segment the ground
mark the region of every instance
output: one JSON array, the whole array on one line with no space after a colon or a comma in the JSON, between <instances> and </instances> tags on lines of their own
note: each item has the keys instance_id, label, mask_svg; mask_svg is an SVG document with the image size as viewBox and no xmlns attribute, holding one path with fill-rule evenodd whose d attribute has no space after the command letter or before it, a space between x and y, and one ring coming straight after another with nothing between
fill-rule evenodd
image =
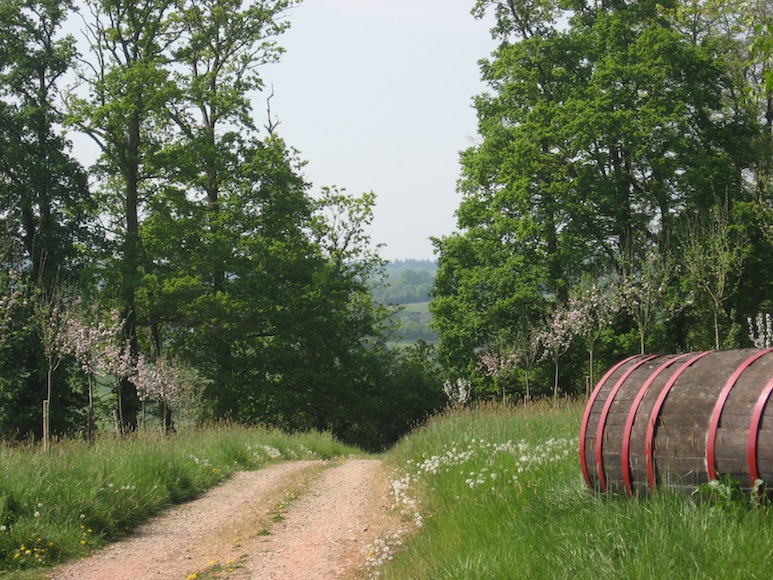
<instances>
[{"instance_id":1,"label":"ground","mask_svg":"<svg viewBox=\"0 0 773 580\"><path fill-rule=\"evenodd\" d=\"M346 459L330 462L302 461L277 464L257 471L236 473L229 481L198 499L167 511L138 529L125 540L111 545L92 556L60 567L50 576L58 580L227 579L295 580L362 577L365 564L374 542L395 533L401 525L398 516L388 509L389 480L381 461L368 459Z\"/></svg>"}]
</instances>

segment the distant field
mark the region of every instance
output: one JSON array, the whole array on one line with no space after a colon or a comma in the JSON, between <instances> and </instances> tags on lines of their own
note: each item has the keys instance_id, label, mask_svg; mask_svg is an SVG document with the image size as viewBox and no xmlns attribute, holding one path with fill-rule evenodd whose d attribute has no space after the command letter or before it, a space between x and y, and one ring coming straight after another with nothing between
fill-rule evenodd
<instances>
[{"instance_id":1,"label":"distant field","mask_svg":"<svg viewBox=\"0 0 773 580\"><path fill-rule=\"evenodd\" d=\"M437 343L438 339L437 335L430 327L431 316L429 310L429 301L424 301L401 305L401 310L397 315L401 325L402 340L397 343L402 345L415 343L419 338L429 343Z\"/></svg>"},{"instance_id":2,"label":"distant field","mask_svg":"<svg viewBox=\"0 0 773 580\"><path fill-rule=\"evenodd\" d=\"M408 304L403 305L404 312L408 313L412 313L425 314L429 317L429 300L424 302L419 302Z\"/></svg>"}]
</instances>

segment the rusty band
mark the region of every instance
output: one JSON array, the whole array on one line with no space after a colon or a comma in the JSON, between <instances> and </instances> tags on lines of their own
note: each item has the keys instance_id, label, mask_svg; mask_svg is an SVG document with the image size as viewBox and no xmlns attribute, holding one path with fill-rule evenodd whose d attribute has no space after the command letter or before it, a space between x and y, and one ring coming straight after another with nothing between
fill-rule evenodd
<instances>
[{"instance_id":1,"label":"rusty band","mask_svg":"<svg viewBox=\"0 0 773 580\"><path fill-rule=\"evenodd\" d=\"M733 373L728 379L719 394L711 414L707 438L706 450L707 472L709 480L717 479L716 468L716 441L721 415L731 391L740 378L744 371L757 360L772 351L769 349L756 352L745 360Z\"/></svg>"},{"instance_id":2,"label":"rusty band","mask_svg":"<svg viewBox=\"0 0 773 580\"><path fill-rule=\"evenodd\" d=\"M580 433L579 450L582 472L587 485L593 488L587 466L586 457L586 434L592 408L601 390L608 379L621 367L627 363L637 358L642 355L635 355L621 361L611 368L599 381L591 394L585 410L581 425Z\"/></svg>"},{"instance_id":3,"label":"rusty band","mask_svg":"<svg viewBox=\"0 0 773 580\"><path fill-rule=\"evenodd\" d=\"M653 443L655 427L659 418L662 407L671 389L684 371L700 359L709 354L712 351L704 351L693 356L679 367L671 377L659 394L648 420L645 441L645 456L649 486L653 491L656 487L656 479L654 469Z\"/></svg>"},{"instance_id":4,"label":"rusty band","mask_svg":"<svg viewBox=\"0 0 773 580\"><path fill-rule=\"evenodd\" d=\"M636 369L655 358L658 355L651 355L637 362L629 367L617 381L609 393L606 400L599 419L596 436L596 446L595 450L600 490L606 492L606 483L602 453L603 449L603 439L604 431L610 410L615 397L623 384Z\"/></svg>"},{"instance_id":5,"label":"rusty band","mask_svg":"<svg viewBox=\"0 0 773 580\"><path fill-rule=\"evenodd\" d=\"M630 408L623 433L621 462L622 468L624 485L627 492L630 496L633 492L631 477L630 454L630 444L634 422L641 402L652 384L661 374L664 370L680 360L688 356L688 354L684 354L670 359L666 361L655 370L645 382L639 390Z\"/></svg>"}]
</instances>

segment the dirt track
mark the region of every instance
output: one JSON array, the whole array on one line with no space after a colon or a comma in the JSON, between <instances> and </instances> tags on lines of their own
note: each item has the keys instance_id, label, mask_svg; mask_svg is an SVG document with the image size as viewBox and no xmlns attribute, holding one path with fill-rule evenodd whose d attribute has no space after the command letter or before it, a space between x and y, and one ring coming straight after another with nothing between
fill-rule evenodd
<instances>
[{"instance_id":1,"label":"dirt track","mask_svg":"<svg viewBox=\"0 0 773 580\"><path fill-rule=\"evenodd\" d=\"M70 580L188 579L196 575L211 578L278 580L345 578L354 576L366 561L368 546L378 537L384 537L398 528L398 517L387 513L388 479L379 460L349 459L331 463L303 461L278 464L258 471L237 473L227 482L196 500L170 510L144 525L125 540L109 546L93 556L61 567L54 571L50 578Z\"/></svg>"}]
</instances>

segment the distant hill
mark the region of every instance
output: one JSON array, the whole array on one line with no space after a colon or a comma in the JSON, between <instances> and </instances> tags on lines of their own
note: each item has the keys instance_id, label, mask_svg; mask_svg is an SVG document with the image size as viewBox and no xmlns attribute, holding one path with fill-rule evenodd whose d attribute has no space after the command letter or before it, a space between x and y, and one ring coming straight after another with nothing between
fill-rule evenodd
<instances>
[{"instance_id":1,"label":"distant hill","mask_svg":"<svg viewBox=\"0 0 773 580\"><path fill-rule=\"evenodd\" d=\"M385 268L386 278L386 288L373 288L373 294L375 299L385 304L404 305L425 302L429 301L430 292L432 288L437 270L437 260L409 260L397 260L389 263Z\"/></svg>"},{"instance_id":2,"label":"distant hill","mask_svg":"<svg viewBox=\"0 0 773 580\"><path fill-rule=\"evenodd\" d=\"M429 324L431 319L428 307L430 296L438 266L436 260L414 260L410 259L391 262L385 267L386 281L386 287L374 287L372 291L375 299L387 305L398 305L404 307L396 316L400 323L400 344L413 343L420 339L430 343L436 343L438 339L437 335L430 329Z\"/></svg>"}]
</instances>

